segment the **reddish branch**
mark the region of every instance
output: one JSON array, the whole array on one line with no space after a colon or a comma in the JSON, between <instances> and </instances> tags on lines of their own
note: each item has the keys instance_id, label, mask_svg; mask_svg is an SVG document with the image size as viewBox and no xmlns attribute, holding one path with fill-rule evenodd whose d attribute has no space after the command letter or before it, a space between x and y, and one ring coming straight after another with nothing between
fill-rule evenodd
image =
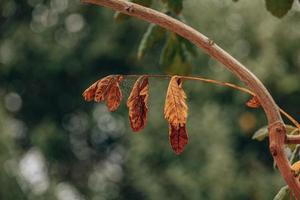
<instances>
[{"instance_id":1,"label":"reddish branch","mask_svg":"<svg viewBox=\"0 0 300 200\"><path fill-rule=\"evenodd\" d=\"M212 40L202 34L191 27L173 18L155 10L141 6L140 5L123 0L81 0L82 2L95 4L101 6L107 7L134 17L156 24L185 38L203 50L212 57L221 63L244 83L255 93L265 112L268 120L270 133L270 150L273 157L276 161L278 168L289 187L298 199L300 197L300 184L291 171L291 166L284 152L284 144L286 140L286 131L280 115L278 107L269 93L259 79L238 61L212 41Z\"/></svg>"}]
</instances>

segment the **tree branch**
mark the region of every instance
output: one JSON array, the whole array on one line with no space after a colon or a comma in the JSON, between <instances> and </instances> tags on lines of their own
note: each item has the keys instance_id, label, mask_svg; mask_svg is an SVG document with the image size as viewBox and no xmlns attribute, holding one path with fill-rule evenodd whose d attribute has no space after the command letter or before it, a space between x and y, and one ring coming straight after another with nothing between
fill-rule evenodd
<instances>
[{"instance_id":1,"label":"tree branch","mask_svg":"<svg viewBox=\"0 0 300 200\"><path fill-rule=\"evenodd\" d=\"M286 144L300 144L300 135L287 135L286 140Z\"/></svg>"},{"instance_id":2,"label":"tree branch","mask_svg":"<svg viewBox=\"0 0 300 200\"><path fill-rule=\"evenodd\" d=\"M155 10L133 3L123 0L81 0L82 2L96 4L94 5L104 6L123 13L158 25L170 31L177 33L205 51L209 55L221 63L244 83L255 93L265 112L268 120L270 133L270 150L277 164L278 168L286 182L297 198L300 198L300 185L298 180L293 175L290 164L284 152L284 144L286 137L286 133L284 125L280 115L278 107L269 93L264 86L255 75L251 73L248 69L221 48L210 39L191 27L173 18Z\"/></svg>"}]
</instances>

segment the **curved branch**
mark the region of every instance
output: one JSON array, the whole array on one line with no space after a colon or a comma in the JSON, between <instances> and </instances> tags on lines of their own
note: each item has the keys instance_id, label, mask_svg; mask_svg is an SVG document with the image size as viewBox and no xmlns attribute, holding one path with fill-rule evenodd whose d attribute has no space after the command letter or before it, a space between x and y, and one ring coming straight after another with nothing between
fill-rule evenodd
<instances>
[{"instance_id":1,"label":"curved branch","mask_svg":"<svg viewBox=\"0 0 300 200\"><path fill-rule=\"evenodd\" d=\"M181 22L162 13L143 6L123 0L81 0L82 2L96 4L94 5L104 6L123 13L158 25L164 28L180 35L196 45L225 66L229 70L234 74L256 94L266 114L268 120L270 133L270 150L277 164L278 168L286 182L297 198L300 198L300 185L298 180L293 175L290 164L284 152L284 144L286 137L286 131L277 106L273 99L260 80L238 61L212 41L212 40L200 33L191 27Z\"/></svg>"}]
</instances>

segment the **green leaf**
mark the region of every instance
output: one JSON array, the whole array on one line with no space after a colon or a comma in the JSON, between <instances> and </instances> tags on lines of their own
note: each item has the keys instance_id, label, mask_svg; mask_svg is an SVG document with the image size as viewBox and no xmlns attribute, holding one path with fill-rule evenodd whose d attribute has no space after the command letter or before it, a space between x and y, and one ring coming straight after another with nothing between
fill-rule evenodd
<instances>
[{"instance_id":1,"label":"green leaf","mask_svg":"<svg viewBox=\"0 0 300 200\"><path fill-rule=\"evenodd\" d=\"M114 17L115 20L119 22L129 19L131 17L129 15L121 13L122 12L115 12Z\"/></svg>"},{"instance_id":2,"label":"green leaf","mask_svg":"<svg viewBox=\"0 0 300 200\"><path fill-rule=\"evenodd\" d=\"M285 187L282 187L274 198L273 200L288 200L289 198L290 192L288 186L283 186Z\"/></svg>"},{"instance_id":3,"label":"green leaf","mask_svg":"<svg viewBox=\"0 0 300 200\"><path fill-rule=\"evenodd\" d=\"M294 0L265 0L266 2L266 7L268 11L272 13L272 15L273 15L279 18L283 17L291 8Z\"/></svg>"},{"instance_id":4,"label":"green leaf","mask_svg":"<svg viewBox=\"0 0 300 200\"><path fill-rule=\"evenodd\" d=\"M192 66L190 62L188 60L188 52L185 45L182 41L181 37L173 33L169 33L167 40L163 48L160 59L160 64L166 73L171 74L183 75L187 75L191 73Z\"/></svg>"},{"instance_id":5,"label":"green leaf","mask_svg":"<svg viewBox=\"0 0 300 200\"><path fill-rule=\"evenodd\" d=\"M160 65L164 68L166 68L172 64L173 60L175 57L177 53L178 45L178 43L176 35L174 33L170 33L164 46L160 57Z\"/></svg>"},{"instance_id":6,"label":"green leaf","mask_svg":"<svg viewBox=\"0 0 300 200\"><path fill-rule=\"evenodd\" d=\"M261 141L267 137L268 137L269 133L268 128L268 126L265 126L256 131L252 137L252 139L254 139L260 141ZM296 135L300 134L299 129L296 127L291 125L287 125L285 126L287 134L290 135Z\"/></svg>"},{"instance_id":7,"label":"green leaf","mask_svg":"<svg viewBox=\"0 0 300 200\"><path fill-rule=\"evenodd\" d=\"M191 55L195 56L197 55L197 51L194 44L191 43L191 42L184 38L179 36L179 40L182 44L184 49L190 53Z\"/></svg>"},{"instance_id":8,"label":"green leaf","mask_svg":"<svg viewBox=\"0 0 300 200\"><path fill-rule=\"evenodd\" d=\"M159 26L152 24L151 23L148 27L147 31L145 32L141 41L139 45L138 51L137 55L138 59L142 59L146 53L146 51L153 47L154 45L160 41L165 38L165 29L164 29Z\"/></svg>"}]
</instances>

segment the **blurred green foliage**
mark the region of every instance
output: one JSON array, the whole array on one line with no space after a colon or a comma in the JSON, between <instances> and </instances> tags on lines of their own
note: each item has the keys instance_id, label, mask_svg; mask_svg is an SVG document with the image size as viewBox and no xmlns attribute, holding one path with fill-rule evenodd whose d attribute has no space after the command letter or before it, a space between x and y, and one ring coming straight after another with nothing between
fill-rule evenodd
<instances>
[{"instance_id":1,"label":"blurred green foliage","mask_svg":"<svg viewBox=\"0 0 300 200\"><path fill-rule=\"evenodd\" d=\"M0 186L0 199L10 200L35 199L56 199L60 200L87 199L97 200L122 199L131 200L152 199L156 200L163 199L181 200L186 199L210 199L214 200L231 199L271 200L284 183L278 172L272 168L272 158L268 150L268 141L258 142L251 139L253 132L267 123L262 110L249 110L244 105L249 96L222 87L186 81L184 88L187 94L190 110L188 122L189 142L184 153L177 157L170 148L168 141L168 126L163 117L164 98L168 83L167 79L150 79L150 113L147 127L139 134L134 134L129 130L127 111L124 102L116 113L109 113L104 104L85 103L81 95L83 90L96 80L108 74L128 74L163 73L168 70L159 67L160 51L165 48L163 43L152 44L143 59L138 60L136 54L148 24L135 20L126 20L121 23L113 22L113 11L93 6L80 4L78 0L1 0L0 5ZM279 105L299 120L300 112L298 103L300 99L300 45L299 2L295 1L291 10L280 21L265 10L265 2L258 0L248 1L184 0L182 14L186 22L202 32L247 66L265 83ZM240 82L212 59L201 51L197 51L197 56L188 59L190 73L236 83ZM134 79L124 80L123 88L125 99L129 93ZM160 10L165 10L165 5L156 1L154 7ZM177 40L182 40L177 36L166 32ZM168 72L173 73L174 66ZM189 49L189 45L183 47Z\"/></svg>"}]
</instances>

